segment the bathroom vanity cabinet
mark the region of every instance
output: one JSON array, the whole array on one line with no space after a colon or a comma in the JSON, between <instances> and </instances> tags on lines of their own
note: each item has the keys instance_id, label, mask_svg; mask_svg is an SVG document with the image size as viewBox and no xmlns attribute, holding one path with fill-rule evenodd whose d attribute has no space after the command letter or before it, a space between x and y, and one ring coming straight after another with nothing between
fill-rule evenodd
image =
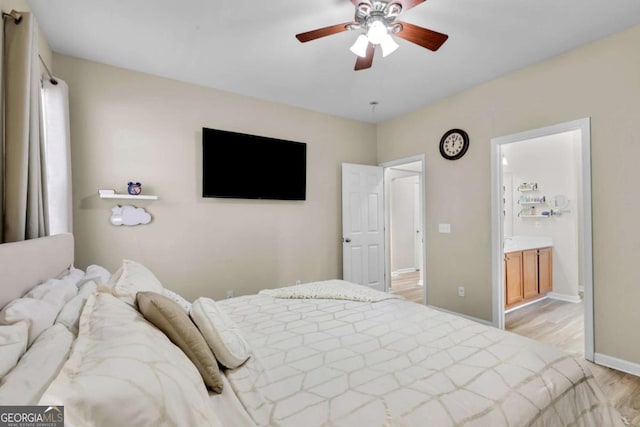
<instances>
[{"instance_id":1,"label":"bathroom vanity cabinet","mask_svg":"<svg viewBox=\"0 0 640 427\"><path fill-rule=\"evenodd\" d=\"M552 290L552 247L545 247L505 253L504 263L505 273L505 308L510 308L542 297Z\"/></svg>"}]
</instances>

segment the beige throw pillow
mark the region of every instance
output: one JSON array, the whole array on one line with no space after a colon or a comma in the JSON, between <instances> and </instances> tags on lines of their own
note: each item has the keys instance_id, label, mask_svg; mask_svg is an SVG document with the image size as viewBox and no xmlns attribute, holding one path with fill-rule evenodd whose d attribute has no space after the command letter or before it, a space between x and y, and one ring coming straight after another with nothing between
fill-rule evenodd
<instances>
[{"instance_id":1,"label":"beige throw pillow","mask_svg":"<svg viewBox=\"0 0 640 427\"><path fill-rule=\"evenodd\" d=\"M199 371L206 385L216 393L222 393L222 380L216 360L210 348L198 329L181 306L167 297L154 292L137 292L137 302L139 310L145 318L159 329L186 354Z\"/></svg>"}]
</instances>

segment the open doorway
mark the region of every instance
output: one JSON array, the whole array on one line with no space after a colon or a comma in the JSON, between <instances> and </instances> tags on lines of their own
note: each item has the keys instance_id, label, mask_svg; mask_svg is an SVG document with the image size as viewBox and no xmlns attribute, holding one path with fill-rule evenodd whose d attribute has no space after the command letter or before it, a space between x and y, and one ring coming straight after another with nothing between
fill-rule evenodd
<instances>
[{"instance_id":1,"label":"open doorway","mask_svg":"<svg viewBox=\"0 0 640 427\"><path fill-rule=\"evenodd\" d=\"M550 127L492 139L493 263L493 301L495 326L509 329L540 340L560 337L560 331L569 333L556 346L574 346L564 349L576 353L584 353L586 360L593 360L593 297L591 241L590 134L589 118Z\"/></svg>"},{"instance_id":2,"label":"open doorway","mask_svg":"<svg viewBox=\"0 0 640 427\"><path fill-rule=\"evenodd\" d=\"M385 255L388 274L387 279L387 288L390 292L399 294L412 301L426 304L426 291L424 280L424 205L423 160L422 156L417 156L383 164L385 188L385 210L386 236Z\"/></svg>"},{"instance_id":3,"label":"open doorway","mask_svg":"<svg viewBox=\"0 0 640 427\"><path fill-rule=\"evenodd\" d=\"M377 166L343 163L342 168L342 209L343 279L379 290L396 292L415 302L427 304L427 285L425 277L425 209L424 154L381 164ZM392 200L398 204L397 208L392 207ZM392 185L394 181L403 185ZM392 285L392 275L396 280Z\"/></svg>"}]
</instances>

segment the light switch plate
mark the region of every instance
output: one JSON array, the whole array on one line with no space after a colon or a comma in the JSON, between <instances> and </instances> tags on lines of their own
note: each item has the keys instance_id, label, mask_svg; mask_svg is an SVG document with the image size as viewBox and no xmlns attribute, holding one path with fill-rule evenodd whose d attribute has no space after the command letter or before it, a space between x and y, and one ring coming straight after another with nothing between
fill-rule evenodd
<instances>
[{"instance_id":1,"label":"light switch plate","mask_svg":"<svg viewBox=\"0 0 640 427\"><path fill-rule=\"evenodd\" d=\"M451 224L439 224L439 228L438 229L440 233L451 233Z\"/></svg>"}]
</instances>

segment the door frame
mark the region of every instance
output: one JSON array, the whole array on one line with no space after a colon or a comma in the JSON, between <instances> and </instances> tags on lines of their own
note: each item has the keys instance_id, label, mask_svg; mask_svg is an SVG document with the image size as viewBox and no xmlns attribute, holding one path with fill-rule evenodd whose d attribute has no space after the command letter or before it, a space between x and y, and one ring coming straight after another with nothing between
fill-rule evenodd
<instances>
[{"instance_id":1,"label":"door frame","mask_svg":"<svg viewBox=\"0 0 640 427\"><path fill-rule=\"evenodd\" d=\"M593 269L591 181L591 143L590 116L572 121L491 139L491 173L492 185L491 190L492 212L492 282L493 326L504 330L504 288L503 247L504 237L502 209L502 145L577 130L581 130L582 182L582 216L583 220L579 231L583 239L582 263L583 267L584 305L584 350L585 360L594 361L594 311L593 288Z\"/></svg>"},{"instance_id":2,"label":"door frame","mask_svg":"<svg viewBox=\"0 0 640 427\"><path fill-rule=\"evenodd\" d=\"M409 163L420 162L422 171L419 175L420 208L422 231L422 268L421 273L423 281L423 303L427 306L427 284L426 271L427 267L426 260L426 216L425 189L426 159L424 154L420 154L378 164L383 168L384 190L384 209L385 231L385 291L387 292L391 289L390 250L391 245L390 238L390 184L386 176L387 169Z\"/></svg>"}]
</instances>

